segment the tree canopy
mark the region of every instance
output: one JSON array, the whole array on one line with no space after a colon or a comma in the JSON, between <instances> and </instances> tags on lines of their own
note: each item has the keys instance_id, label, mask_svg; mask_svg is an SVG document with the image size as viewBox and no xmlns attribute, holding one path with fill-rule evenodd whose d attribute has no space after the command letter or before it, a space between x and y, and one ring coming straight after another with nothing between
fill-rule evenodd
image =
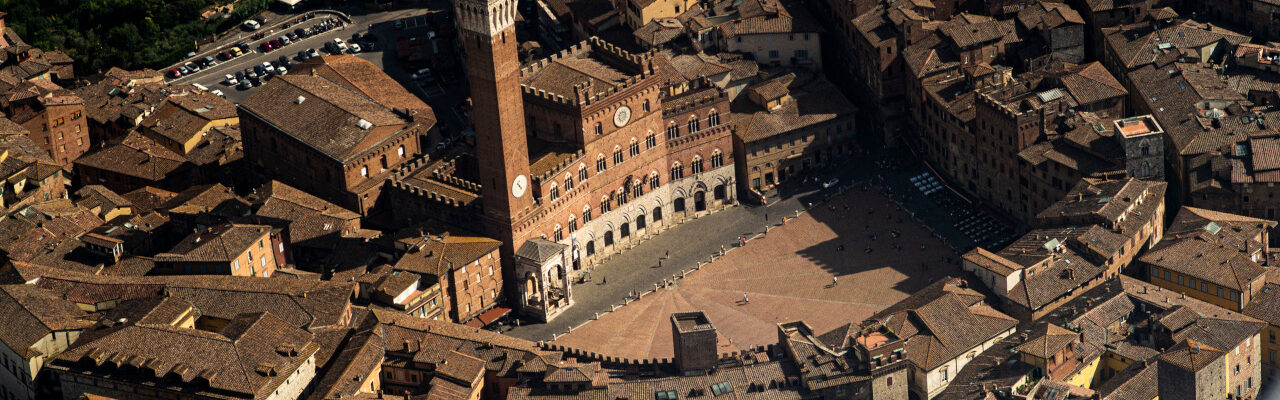
<instances>
[{"instance_id":1,"label":"tree canopy","mask_svg":"<svg viewBox=\"0 0 1280 400\"><path fill-rule=\"evenodd\" d=\"M207 21L201 19L201 13L212 6L226 4L229 0L0 0L0 10L7 12L6 23L29 44L47 50L61 50L76 60L76 70L91 73L115 66L127 69L164 67L183 58L188 53L195 50L197 41L234 26L246 18L266 8L270 0L239 0L230 16L216 16Z\"/></svg>"}]
</instances>

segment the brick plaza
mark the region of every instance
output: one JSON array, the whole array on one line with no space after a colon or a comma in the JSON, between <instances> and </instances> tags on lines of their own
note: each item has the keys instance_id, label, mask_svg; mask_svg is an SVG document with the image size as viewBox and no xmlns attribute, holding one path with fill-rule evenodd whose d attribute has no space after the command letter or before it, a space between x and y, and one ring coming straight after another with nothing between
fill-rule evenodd
<instances>
[{"instance_id":1,"label":"brick plaza","mask_svg":"<svg viewBox=\"0 0 1280 400\"><path fill-rule=\"evenodd\" d=\"M777 343L775 323L804 320L820 333L846 323L856 323L942 276L960 273L952 260L957 254L878 191L852 189L777 227L685 277L673 285L629 303L557 339L555 343L627 358L664 358L673 356L670 313L700 310L706 312L721 334L720 351ZM781 216L769 215L775 224Z\"/></svg>"}]
</instances>

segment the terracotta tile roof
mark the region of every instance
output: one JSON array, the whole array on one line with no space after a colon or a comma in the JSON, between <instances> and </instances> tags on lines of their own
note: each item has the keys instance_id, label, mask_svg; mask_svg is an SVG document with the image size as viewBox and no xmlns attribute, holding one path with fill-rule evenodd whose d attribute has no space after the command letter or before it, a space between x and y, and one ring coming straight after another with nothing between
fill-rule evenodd
<instances>
[{"instance_id":1,"label":"terracotta tile roof","mask_svg":"<svg viewBox=\"0 0 1280 400\"><path fill-rule=\"evenodd\" d=\"M1052 29L1065 24L1085 24L1079 13L1064 3L1048 2L1035 2L1017 12L1016 19L1021 25L1029 30L1034 29Z\"/></svg>"},{"instance_id":2,"label":"terracotta tile roof","mask_svg":"<svg viewBox=\"0 0 1280 400\"><path fill-rule=\"evenodd\" d=\"M1266 322L1270 324L1280 326L1280 285L1273 283L1266 283L1263 288L1257 293L1249 304L1242 312L1249 316Z\"/></svg>"},{"instance_id":3,"label":"terracotta tile roof","mask_svg":"<svg viewBox=\"0 0 1280 400\"><path fill-rule=\"evenodd\" d=\"M57 331L78 331L93 324L86 318L87 314L70 301L60 298L58 293L42 289L32 285L1 285L0 290L0 315L5 315L6 322L0 325L0 342L26 360L41 354L41 350L33 347L47 335ZM54 354L42 354L47 357Z\"/></svg>"},{"instance_id":4,"label":"terracotta tile roof","mask_svg":"<svg viewBox=\"0 0 1280 400\"><path fill-rule=\"evenodd\" d=\"M106 376L114 365L101 369L106 364L131 364L153 375L138 377L161 386L181 386L189 390L197 385L189 385L196 379L207 382L209 390L226 391L254 398L266 396L292 377L294 371L315 354L318 348L311 333L291 325L269 313L239 314L219 333L177 327L164 323L148 323L144 320L125 324L112 323L100 332L82 336L76 345L55 358L53 368L67 368L74 365L83 365L86 359L97 365L88 369L76 368L73 373ZM179 383L162 378L168 374L176 374Z\"/></svg>"},{"instance_id":5,"label":"terracotta tile roof","mask_svg":"<svg viewBox=\"0 0 1280 400\"><path fill-rule=\"evenodd\" d=\"M474 262L498 249L501 243L490 238L475 236L453 235L406 239L401 241L409 246L409 251L400 257L394 265L394 269L414 272L420 274L440 277L451 271L450 267L459 268Z\"/></svg>"},{"instance_id":6,"label":"terracotta tile roof","mask_svg":"<svg viewBox=\"0 0 1280 400\"><path fill-rule=\"evenodd\" d=\"M179 194L150 186L145 186L120 195L127 199L142 212L162 208L163 204L177 196Z\"/></svg>"},{"instance_id":7,"label":"terracotta tile roof","mask_svg":"<svg viewBox=\"0 0 1280 400\"><path fill-rule=\"evenodd\" d=\"M360 93L381 104L391 108L417 110L420 117L434 118L433 110L419 98L411 93L371 62L351 55L340 55L338 56L324 56L311 59L296 65L294 73L308 73L312 71L337 83Z\"/></svg>"},{"instance_id":8,"label":"terracotta tile roof","mask_svg":"<svg viewBox=\"0 0 1280 400\"><path fill-rule=\"evenodd\" d=\"M402 107L395 104L382 104L354 88L348 87L323 75L288 74L277 78L260 88L239 106L242 111L273 126L288 135L339 161L349 160L380 142L406 129L413 129L414 122L394 111L392 107ZM423 123L432 121L424 115Z\"/></svg>"},{"instance_id":9,"label":"terracotta tile roof","mask_svg":"<svg viewBox=\"0 0 1280 400\"><path fill-rule=\"evenodd\" d=\"M155 256L156 260L162 262L230 262L234 260L247 250L265 241L269 247L271 227L262 225L225 224L207 228L203 231L191 235L184 239L168 251Z\"/></svg>"},{"instance_id":10,"label":"terracotta tile roof","mask_svg":"<svg viewBox=\"0 0 1280 400\"><path fill-rule=\"evenodd\" d=\"M133 203L102 185L86 185L74 193L81 198L75 202L77 204L89 208L101 207L103 211L124 207L133 207Z\"/></svg>"},{"instance_id":11,"label":"terracotta tile roof","mask_svg":"<svg viewBox=\"0 0 1280 400\"><path fill-rule=\"evenodd\" d=\"M1200 370L1211 364L1223 359L1224 351L1193 340L1188 339L1179 342L1158 357L1160 361L1184 370L1195 372Z\"/></svg>"},{"instance_id":12,"label":"terracotta tile roof","mask_svg":"<svg viewBox=\"0 0 1280 400\"><path fill-rule=\"evenodd\" d=\"M1158 385L1157 363L1143 361L1133 363L1102 383L1096 390L1103 399L1155 399L1158 395Z\"/></svg>"},{"instance_id":13,"label":"terracotta tile roof","mask_svg":"<svg viewBox=\"0 0 1280 400\"><path fill-rule=\"evenodd\" d=\"M164 203L161 207L171 213L186 214L198 214L215 212L220 209L231 208L248 210L248 202L236 195L230 188L218 183L189 187ZM234 213L234 216L240 216L240 213Z\"/></svg>"},{"instance_id":14,"label":"terracotta tile roof","mask_svg":"<svg viewBox=\"0 0 1280 400\"><path fill-rule=\"evenodd\" d=\"M1222 286L1241 291L1249 291L1250 285L1265 274L1265 270L1250 258L1250 254L1245 252L1250 240L1239 238L1233 239L1235 233L1233 229L1222 227L1213 221L1203 224L1197 224L1193 217L1183 217L1184 223L1175 225L1180 229L1168 233L1164 239L1140 258L1143 263L1171 270ZM1200 229L1194 229L1193 225L1199 225Z\"/></svg>"},{"instance_id":15,"label":"terracotta tile roof","mask_svg":"<svg viewBox=\"0 0 1280 400\"><path fill-rule=\"evenodd\" d=\"M1079 70L1062 78L1062 84L1080 104L1090 104L1107 99L1122 98L1129 92L1097 61L1081 66Z\"/></svg>"},{"instance_id":16,"label":"terracotta tile roof","mask_svg":"<svg viewBox=\"0 0 1280 400\"><path fill-rule=\"evenodd\" d=\"M36 285L60 293L75 293L86 302L94 301L123 300L152 296L157 290L166 290L170 295L192 303L204 315L230 320L241 314L269 309L277 317L295 326L318 332L338 326L350 307L350 300L355 292L355 283L293 279L270 279L214 275L192 276L159 276L125 277L85 275L29 264L14 264L23 279L30 280L39 278Z\"/></svg>"},{"instance_id":17,"label":"terracotta tile roof","mask_svg":"<svg viewBox=\"0 0 1280 400\"><path fill-rule=\"evenodd\" d=\"M1124 66L1131 70L1155 62L1161 54L1182 49L1198 48L1219 41L1224 41L1232 46L1248 42L1250 37L1217 27L1186 20L1152 30L1153 23L1147 22L1122 27L1105 29L1106 44Z\"/></svg>"},{"instance_id":18,"label":"terracotta tile roof","mask_svg":"<svg viewBox=\"0 0 1280 400\"><path fill-rule=\"evenodd\" d=\"M149 116L142 121L140 126L146 131L180 144L185 144L196 136L202 133L202 129L214 121L235 118L237 117L235 105L223 98L203 91L188 91L178 94L172 95Z\"/></svg>"},{"instance_id":19,"label":"terracotta tile roof","mask_svg":"<svg viewBox=\"0 0 1280 400\"><path fill-rule=\"evenodd\" d=\"M999 21L990 17L965 13L962 13L941 24L938 32L950 40L956 48L964 48L980 44L1001 40L1008 36L1015 35L1012 21Z\"/></svg>"},{"instance_id":20,"label":"terracotta tile roof","mask_svg":"<svg viewBox=\"0 0 1280 400\"><path fill-rule=\"evenodd\" d=\"M1029 354L1044 359L1048 359L1053 357L1057 353L1076 341L1079 336L1078 334L1053 324L1042 324L1033 330L1032 338L1016 347L1015 348L1021 353Z\"/></svg>"},{"instance_id":21,"label":"terracotta tile roof","mask_svg":"<svg viewBox=\"0 0 1280 400\"><path fill-rule=\"evenodd\" d=\"M187 159L183 156L172 151L160 145L153 140L135 131L129 133L122 141L107 146L100 150L86 154L75 160L75 164L155 182L162 180L166 177L186 167Z\"/></svg>"},{"instance_id":22,"label":"terracotta tile roof","mask_svg":"<svg viewBox=\"0 0 1280 400\"><path fill-rule=\"evenodd\" d=\"M734 121L736 132L745 142L751 142L802 129L822 123L851 117L858 109L829 82L819 79L801 88L792 88L790 100L783 103L781 107L773 110L763 110L753 104L749 105L742 101L734 103Z\"/></svg>"},{"instance_id":23,"label":"terracotta tile roof","mask_svg":"<svg viewBox=\"0 0 1280 400\"><path fill-rule=\"evenodd\" d=\"M308 399L317 400L339 398L345 398L356 394L361 389L361 383L366 379L373 379L373 375L382 365L385 350L382 337L372 329L354 332L346 340L340 351L332 357L329 366L322 371L315 381L315 387Z\"/></svg>"},{"instance_id":24,"label":"terracotta tile roof","mask_svg":"<svg viewBox=\"0 0 1280 400\"><path fill-rule=\"evenodd\" d=\"M1195 320L1188 325L1175 332L1172 337L1174 341L1190 340L1227 351L1242 345L1248 340L1257 335L1269 325L1264 322L1250 319L1246 320L1208 317L1203 317Z\"/></svg>"},{"instance_id":25,"label":"terracotta tile roof","mask_svg":"<svg viewBox=\"0 0 1280 400\"><path fill-rule=\"evenodd\" d=\"M876 314L871 318L882 323L901 339L905 341L905 354L907 359L918 367L929 370L959 356L986 341L1012 329L1017 324L1016 320L994 311L980 301L974 302L967 296L963 297L952 291L953 281L944 280L920 291Z\"/></svg>"},{"instance_id":26,"label":"terracotta tile roof","mask_svg":"<svg viewBox=\"0 0 1280 400\"><path fill-rule=\"evenodd\" d=\"M267 197L258 208L254 215L288 221L290 241L296 244L323 238L335 239L340 236L344 236L344 230L348 224L355 224L358 228L360 215L351 211L277 181L271 181L258 190ZM315 243L308 243L307 246L323 246L332 240L325 239Z\"/></svg>"}]
</instances>

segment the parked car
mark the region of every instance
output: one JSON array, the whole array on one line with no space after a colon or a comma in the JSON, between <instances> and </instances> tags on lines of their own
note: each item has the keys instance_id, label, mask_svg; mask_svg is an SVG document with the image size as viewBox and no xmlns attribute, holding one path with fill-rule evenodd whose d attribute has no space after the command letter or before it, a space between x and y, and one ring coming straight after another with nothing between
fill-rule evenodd
<instances>
[{"instance_id":1,"label":"parked car","mask_svg":"<svg viewBox=\"0 0 1280 400\"><path fill-rule=\"evenodd\" d=\"M193 62L189 62L184 65L188 71L195 72L200 70L200 67Z\"/></svg>"},{"instance_id":2,"label":"parked car","mask_svg":"<svg viewBox=\"0 0 1280 400\"><path fill-rule=\"evenodd\" d=\"M287 35L282 35L276 40L278 40L284 45L288 45L292 43L292 42Z\"/></svg>"},{"instance_id":3,"label":"parked car","mask_svg":"<svg viewBox=\"0 0 1280 400\"><path fill-rule=\"evenodd\" d=\"M333 41L333 42L341 52L347 50L347 44L340 38L336 38Z\"/></svg>"},{"instance_id":4,"label":"parked car","mask_svg":"<svg viewBox=\"0 0 1280 400\"><path fill-rule=\"evenodd\" d=\"M245 73L242 71L237 71L235 74L235 79L238 81L243 81L245 78Z\"/></svg>"},{"instance_id":5,"label":"parked car","mask_svg":"<svg viewBox=\"0 0 1280 400\"><path fill-rule=\"evenodd\" d=\"M267 72L274 72L275 66L270 62L264 62L263 61L262 66Z\"/></svg>"},{"instance_id":6,"label":"parked car","mask_svg":"<svg viewBox=\"0 0 1280 400\"><path fill-rule=\"evenodd\" d=\"M224 93L220 90L216 89L209 92L217 96L224 98L226 97Z\"/></svg>"},{"instance_id":7,"label":"parked car","mask_svg":"<svg viewBox=\"0 0 1280 400\"><path fill-rule=\"evenodd\" d=\"M276 74L279 75L286 75L288 72L287 68L283 66L281 66L276 69Z\"/></svg>"},{"instance_id":8,"label":"parked car","mask_svg":"<svg viewBox=\"0 0 1280 400\"><path fill-rule=\"evenodd\" d=\"M237 54L237 56L244 54L242 53L247 53L251 52L251 47L248 43L244 42L240 42L237 46L239 50L240 50L242 54Z\"/></svg>"},{"instance_id":9,"label":"parked car","mask_svg":"<svg viewBox=\"0 0 1280 400\"><path fill-rule=\"evenodd\" d=\"M232 57L238 57L243 55L245 51L242 51L240 47L232 47L229 51Z\"/></svg>"},{"instance_id":10,"label":"parked car","mask_svg":"<svg viewBox=\"0 0 1280 400\"><path fill-rule=\"evenodd\" d=\"M225 50L218 53L217 58L224 61L231 59L232 57L230 52L226 50Z\"/></svg>"},{"instance_id":11,"label":"parked car","mask_svg":"<svg viewBox=\"0 0 1280 400\"><path fill-rule=\"evenodd\" d=\"M238 81L234 75L230 74L226 74L225 76L225 80L224 81L226 85L231 86L238 84Z\"/></svg>"},{"instance_id":12,"label":"parked car","mask_svg":"<svg viewBox=\"0 0 1280 400\"><path fill-rule=\"evenodd\" d=\"M300 36L293 32L286 33L286 37L292 41L296 41L300 39Z\"/></svg>"},{"instance_id":13,"label":"parked car","mask_svg":"<svg viewBox=\"0 0 1280 400\"><path fill-rule=\"evenodd\" d=\"M271 43L269 42L264 42L260 45L260 49L264 52L269 52L274 49Z\"/></svg>"},{"instance_id":14,"label":"parked car","mask_svg":"<svg viewBox=\"0 0 1280 400\"><path fill-rule=\"evenodd\" d=\"M242 90L246 90L252 87L252 84L250 80L246 79L242 81L241 81L237 87L237 89Z\"/></svg>"},{"instance_id":15,"label":"parked car","mask_svg":"<svg viewBox=\"0 0 1280 400\"><path fill-rule=\"evenodd\" d=\"M180 66L176 68L179 73L179 76L186 75L190 74L192 72L184 66Z\"/></svg>"},{"instance_id":16,"label":"parked car","mask_svg":"<svg viewBox=\"0 0 1280 400\"><path fill-rule=\"evenodd\" d=\"M349 52L352 54L357 54L361 52L362 50L359 44L353 43L349 45Z\"/></svg>"},{"instance_id":17,"label":"parked car","mask_svg":"<svg viewBox=\"0 0 1280 400\"><path fill-rule=\"evenodd\" d=\"M317 49L313 48L311 48L307 50L308 52L309 58L313 58L321 56L320 55Z\"/></svg>"},{"instance_id":18,"label":"parked car","mask_svg":"<svg viewBox=\"0 0 1280 400\"><path fill-rule=\"evenodd\" d=\"M260 65L255 65L254 68L254 73L255 74L251 75L251 79L259 77L266 74L266 71L264 67Z\"/></svg>"},{"instance_id":19,"label":"parked car","mask_svg":"<svg viewBox=\"0 0 1280 400\"><path fill-rule=\"evenodd\" d=\"M180 70L179 68L174 68L169 71L169 74L170 78L178 78L182 76L183 74Z\"/></svg>"},{"instance_id":20,"label":"parked car","mask_svg":"<svg viewBox=\"0 0 1280 400\"><path fill-rule=\"evenodd\" d=\"M283 44L279 39L275 39L270 41L274 48L280 48L284 46L284 42Z\"/></svg>"},{"instance_id":21,"label":"parked car","mask_svg":"<svg viewBox=\"0 0 1280 400\"><path fill-rule=\"evenodd\" d=\"M251 20L243 22L242 26L247 30L251 31L259 29L261 27L261 23L257 21Z\"/></svg>"},{"instance_id":22,"label":"parked car","mask_svg":"<svg viewBox=\"0 0 1280 400\"><path fill-rule=\"evenodd\" d=\"M292 32L297 36L295 37L304 38L308 36L306 32L307 31L302 28L297 28Z\"/></svg>"},{"instance_id":23,"label":"parked car","mask_svg":"<svg viewBox=\"0 0 1280 400\"><path fill-rule=\"evenodd\" d=\"M307 50L299 50L297 54L296 59L299 61L305 61L309 59L309 54Z\"/></svg>"}]
</instances>

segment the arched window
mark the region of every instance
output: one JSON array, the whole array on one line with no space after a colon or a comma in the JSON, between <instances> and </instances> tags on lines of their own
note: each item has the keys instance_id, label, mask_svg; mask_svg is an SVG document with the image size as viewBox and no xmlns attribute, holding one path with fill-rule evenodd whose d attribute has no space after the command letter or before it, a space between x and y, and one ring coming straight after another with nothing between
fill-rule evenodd
<instances>
[{"instance_id":1,"label":"arched window","mask_svg":"<svg viewBox=\"0 0 1280 400\"><path fill-rule=\"evenodd\" d=\"M548 192L549 194L548 196L550 201L554 201L558 200L559 196L559 187L553 183L550 187Z\"/></svg>"},{"instance_id":2,"label":"arched window","mask_svg":"<svg viewBox=\"0 0 1280 400\"><path fill-rule=\"evenodd\" d=\"M629 154L632 158L640 154L640 148L638 142L636 138L632 138L630 142L629 150Z\"/></svg>"},{"instance_id":3,"label":"arched window","mask_svg":"<svg viewBox=\"0 0 1280 400\"><path fill-rule=\"evenodd\" d=\"M683 178L683 168L678 161L672 164L670 171L670 180L677 180Z\"/></svg>"},{"instance_id":4,"label":"arched window","mask_svg":"<svg viewBox=\"0 0 1280 400\"><path fill-rule=\"evenodd\" d=\"M576 232L577 228L577 223L576 216L571 214L569 217L568 222L568 228L570 233Z\"/></svg>"},{"instance_id":5,"label":"arched window","mask_svg":"<svg viewBox=\"0 0 1280 400\"><path fill-rule=\"evenodd\" d=\"M590 210L589 204L588 206L584 206L582 213L582 220L584 224L589 222L591 221L592 213L591 208Z\"/></svg>"},{"instance_id":6,"label":"arched window","mask_svg":"<svg viewBox=\"0 0 1280 400\"><path fill-rule=\"evenodd\" d=\"M564 184L566 192L571 191L574 187L574 179L572 175L568 173L567 172L564 178Z\"/></svg>"},{"instance_id":7,"label":"arched window","mask_svg":"<svg viewBox=\"0 0 1280 400\"><path fill-rule=\"evenodd\" d=\"M717 111L713 109L710 112L707 118L709 128L710 127L714 127L719 125L719 115Z\"/></svg>"},{"instance_id":8,"label":"arched window","mask_svg":"<svg viewBox=\"0 0 1280 400\"><path fill-rule=\"evenodd\" d=\"M655 190L659 188L660 184L659 179L659 175L657 171L652 171L648 178L649 186L651 190Z\"/></svg>"},{"instance_id":9,"label":"arched window","mask_svg":"<svg viewBox=\"0 0 1280 400\"><path fill-rule=\"evenodd\" d=\"M711 166L713 169L719 167L723 165L723 155L719 149L715 149L712 154L711 159Z\"/></svg>"},{"instance_id":10,"label":"arched window","mask_svg":"<svg viewBox=\"0 0 1280 400\"><path fill-rule=\"evenodd\" d=\"M563 232L561 226L558 224L556 224L553 233L553 241L558 242L562 240L563 240Z\"/></svg>"},{"instance_id":11,"label":"arched window","mask_svg":"<svg viewBox=\"0 0 1280 400\"><path fill-rule=\"evenodd\" d=\"M622 150L620 146L615 146L613 154L613 161L614 165L622 163L623 159L623 154Z\"/></svg>"},{"instance_id":12,"label":"arched window","mask_svg":"<svg viewBox=\"0 0 1280 400\"><path fill-rule=\"evenodd\" d=\"M582 182L587 180L588 178L587 168L585 164L580 164L579 170L578 173L578 181Z\"/></svg>"},{"instance_id":13,"label":"arched window","mask_svg":"<svg viewBox=\"0 0 1280 400\"><path fill-rule=\"evenodd\" d=\"M634 198L638 198L642 196L644 192L644 186L641 181L641 180L637 179L633 181L632 189Z\"/></svg>"},{"instance_id":14,"label":"arched window","mask_svg":"<svg viewBox=\"0 0 1280 400\"><path fill-rule=\"evenodd\" d=\"M703 172L703 161L701 157L697 155L695 155L690 164L691 173L696 174Z\"/></svg>"},{"instance_id":15,"label":"arched window","mask_svg":"<svg viewBox=\"0 0 1280 400\"><path fill-rule=\"evenodd\" d=\"M673 121L669 121L669 125L668 125L666 134L668 140L675 139L679 137L679 128L677 124Z\"/></svg>"},{"instance_id":16,"label":"arched window","mask_svg":"<svg viewBox=\"0 0 1280 400\"><path fill-rule=\"evenodd\" d=\"M608 213L611 209L611 198L614 194L612 193L607 196L603 196L600 202L600 206L601 214Z\"/></svg>"},{"instance_id":17,"label":"arched window","mask_svg":"<svg viewBox=\"0 0 1280 400\"><path fill-rule=\"evenodd\" d=\"M688 132L692 133L698 131L700 128L700 121L698 120L696 115L693 115L688 122Z\"/></svg>"},{"instance_id":18,"label":"arched window","mask_svg":"<svg viewBox=\"0 0 1280 400\"><path fill-rule=\"evenodd\" d=\"M647 99L643 102L642 106L642 110L645 112L649 112L650 110L650 101Z\"/></svg>"},{"instance_id":19,"label":"arched window","mask_svg":"<svg viewBox=\"0 0 1280 400\"><path fill-rule=\"evenodd\" d=\"M656 145L656 135L651 131L649 131L645 141L646 143L646 149L655 147Z\"/></svg>"},{"instance_id":20,"label":"arched window","mask_svg":"<svg viewBox=\"0 0 1280 400\"><path fill-rule=\"evenodd\" d=\"M598 122L595 125L594 130L596 135L601 135L603 132L603 127L602 123Z\"/></svg>"},{"instance_id":21,"label":"arched window","mask_svg":"<svg viewBox=\"0 0 1280 400\"><path fill-rule=\"evenodd\" d=\"M602 153L597 156L596 167L597 173L603 173L607 168L607 162L604 154Z\"/></svg>"}]
</instances>

